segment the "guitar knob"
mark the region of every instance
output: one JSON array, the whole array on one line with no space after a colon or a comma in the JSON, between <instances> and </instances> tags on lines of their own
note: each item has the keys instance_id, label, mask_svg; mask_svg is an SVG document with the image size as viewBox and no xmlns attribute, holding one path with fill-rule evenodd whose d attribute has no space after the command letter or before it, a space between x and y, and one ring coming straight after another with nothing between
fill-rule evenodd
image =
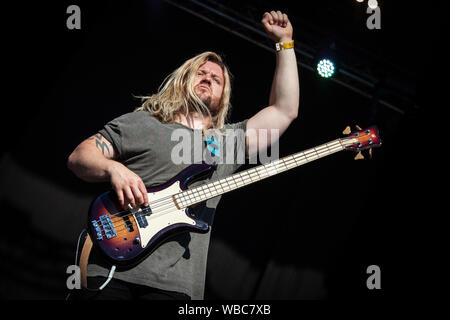
<instances>
[{"instance_id":1,"label":"guitar knob","mask_svg":"<svg viewBox=\"0 0 450 320\"><path fill-rule=\"evenodd\" d=\"M347 126L343 132L341 132L345 135L347 135L351 133L351 129L350 126Z\"/></svg>"},{"instance_id":2,"label":"guitar knob","mask_svg":"<svg viewBox=\"0 0 450 320\"><path fill-rule=\"evenodd\" d=\"M361 152L362 151L358 152L358 153L354 158L354 160L357 160L364 159L364 157Z\"/></svg>"},{"instance_id":3,"label":"guitar knob","mask_svg":"<svg viewBox=\"0 0 450 320\"><path fill-rule=\"evenodd\" d=\"M140 238L138 237L136 237L133 242L135 245L141 244L140 243Z\"/></svg>"}]
</instances>

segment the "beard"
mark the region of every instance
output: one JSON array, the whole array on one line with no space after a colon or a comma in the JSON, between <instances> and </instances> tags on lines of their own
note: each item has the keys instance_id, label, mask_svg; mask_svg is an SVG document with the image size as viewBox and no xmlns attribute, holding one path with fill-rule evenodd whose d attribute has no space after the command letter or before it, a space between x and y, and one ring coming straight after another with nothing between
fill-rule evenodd
<instances>
[{"instance_id":1,"label":"beard","mask_svg":"<svg viewBox=\"0 0 450 320\"><path fill-rule=\"evenodd\" d=\"M210 96L202 96L204 97L200 97L201 101L209 108L207 109L211 109L211 104L212 100Z\"/></svg>"},{"instance_id":2,"label":"beard","mask_svg":"<svg viewBox=\"0 0 450 320\"><path fill-rule=\"evenodd\" d=\"M206 105L209 110L211 110L211 107L212 99L211 95L206 92L206 91L202 89L197 87L195 91L196 94L199 99Z\"/></svg>"}]
</instances>

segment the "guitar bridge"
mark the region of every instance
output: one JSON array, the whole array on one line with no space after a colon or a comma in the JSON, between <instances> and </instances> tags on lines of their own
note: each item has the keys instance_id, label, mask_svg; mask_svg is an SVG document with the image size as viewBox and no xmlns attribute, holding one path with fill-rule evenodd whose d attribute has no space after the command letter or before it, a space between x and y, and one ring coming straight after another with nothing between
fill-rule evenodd
<instances>
[{"instance_id":1,"label":"guitar bridge","mask_svg":"<svg viewBox=\"0 0 450 320\"><path fill-rule=\"evenodd\" d=\"M96 233L97 239L98 240L102 240L103 238L102 232L101 229L96 220L92 220L91 222L93 226Z\"/></svg>"},{"instance_id":2,"label":"guitar bridge","mask_svg":"<svg viewBox=\"0 0 450 320\"><path fill-rule=\"evenodd\" d=\"M109 215L104 215L99 217L99 223L95 220L91 221L92 224L95 230L97 236L97 240L102 240L103 238L103 232L107 239L110 239L118 235L117 234L116 231Z\"/></svg>"}]
</instances>

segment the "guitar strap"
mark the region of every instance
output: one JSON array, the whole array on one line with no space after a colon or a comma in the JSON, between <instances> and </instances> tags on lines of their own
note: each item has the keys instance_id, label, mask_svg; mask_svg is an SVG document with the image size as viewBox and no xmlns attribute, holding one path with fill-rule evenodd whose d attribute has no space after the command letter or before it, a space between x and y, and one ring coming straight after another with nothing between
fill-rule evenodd
<instances>
[{"instance_id":1,"label":"guitar strap","mask_svg":"<svg viewBox=\"0 0 450 320\"><path fill-rule=\"evenodd\" d=\"M84 287L87 288L87 268L88 260L93 244L89 234L87 233L81 252L79 265L80 269L81 282Z\"/></svg>"},{"instance_id":2,"label":"guitar strap","mask_svg":"<svg viewBox=\"0 0 450 320\"><path fill-rule=\"evenodd\" d=\"M112 279L114 273L116 269L116 265L112 265L106 280L99 288L88 288L87 283L87 267L90 254L92 250L93 244L92 239L87 231L79 259L79 263L81 283L84 288L90 291L98 291L103 290L106 286Z\"/></svg>"}]
</instances>

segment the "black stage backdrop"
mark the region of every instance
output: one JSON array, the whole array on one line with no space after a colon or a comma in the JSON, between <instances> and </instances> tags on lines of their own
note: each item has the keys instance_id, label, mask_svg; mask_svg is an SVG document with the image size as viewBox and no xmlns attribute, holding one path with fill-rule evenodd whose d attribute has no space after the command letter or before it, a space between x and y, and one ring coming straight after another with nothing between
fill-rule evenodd
<instances>
[{"instance_id":1,"label":"black stage backdrop","mask_svg":"<svg viewBox=\"0 0 450 320\"><path fill-rule=\"evenodd\" d=\"M439 39L442 19L424 24L421 9L385 3L381 31L351 32L357 21L364 30L367 15L360 9L361 18L351 20L325 9L330 1L296 5L275 1L272 8L285 10L290 16L316 23L326 28L334 24L336 37L343 37L411 71L414 95L420 109L410 108L403 114L373 102L334 82L325 81L307 69L299 68L301 95L299 116L280 140L280 156L285 156L337 138L347 125L367 126L377 124L384 144L375 150L373 160L353 161L354 153L342 152L225 195L218 207L210 245L205 299L321 299L398 297L419 294L420 271L416 268L427 250L422 241L433 209L424 199L421 179L428 176L421 147L425 112L431 104L420 104L420 87L426 80L419 76L430 55L429 46ZM82 140L94 134L108 121L135 108L141 102L133 96L153 94L165 77L185 60L203 51L215 51L223 55L234 76L231 122L247 119L267 105L275 62L274 54L162 1L116 2L61 1L57 3L31 3L5 7L4 14L7 21L3 62L8 85L4 93L2 122L3 138L0 174L0 199L3 224L0 236L0 298L5 299L66 299L66 268L73 263L78 234L85 225L87 210L92 199L110 187L106 184L90 184L77 179L66 167L67 156ZM81 9L81 30L67 30L67 6L77 4ZM381 271L381 290L367 290L367 269L369 265L378 265ZM343 8L358 4L345 1Z\"/></svg>"}]
</instances>

